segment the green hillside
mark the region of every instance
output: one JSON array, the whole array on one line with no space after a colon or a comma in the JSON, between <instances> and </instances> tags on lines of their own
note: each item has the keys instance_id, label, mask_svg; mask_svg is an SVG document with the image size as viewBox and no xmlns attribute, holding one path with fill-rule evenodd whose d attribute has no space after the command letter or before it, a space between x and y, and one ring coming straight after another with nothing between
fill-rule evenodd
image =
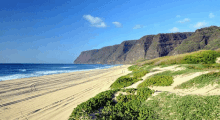
<instances>
[{"instance_id":1,"label":"green hillside","mask_svg":"<svg viewBox=\"0 0 220 120\"><path fill-rule=\"evenodd\" d=\"M202 28L195 31L191 36L186 39L177 47L172 51L168 54L170 55L186 53L196 51L203 49L210 50L214 50L218 48L220 48L220 27L214 26L209 26L211 27Z\"/></svg>"},{"instance_id":2,"label":"green hillside","mask_svg":"<svg viewBox=\"0 0 220 120\"><path fill-rule=\"evenodd\" d=\"M220 95L205 96L197 95L188 95L182 96L164 91L155 96L152 95L159 92L149 88L149 86L158 86L169 87L174 82L173 79L178 75L185 75L192 74L198 72L212 71L211 73L199 75L199 76L194 78L175 87L175 89L180 89L201 88L205 86L210 85L217 84L216 89L220 89L220 64L216 63L216 59L220 56L220 49L214 50L204 50L173 56L168 56L154 59L150 60L143 60L138 62L132 66L131 65L128 69L133 72L116 80L112 85L110 90L101 93L92 98L87 101L82 103L75 108L70 116L69 120L89 119L118 120L142 120L165 119L175 119L179 120L186 119L193 119L197 120L204 119L215 120L220 119ZM153 68L164 68L175 65L184 69L176 71L167 70L153 75L147 78L136 88L125 88L137 82L142 80L141 78L146 75L152 73L158 71ZM115 92L121 92L118 96L114 97ZM112 99L115 98L116 102Z\"/></svg>"}]
</instances>

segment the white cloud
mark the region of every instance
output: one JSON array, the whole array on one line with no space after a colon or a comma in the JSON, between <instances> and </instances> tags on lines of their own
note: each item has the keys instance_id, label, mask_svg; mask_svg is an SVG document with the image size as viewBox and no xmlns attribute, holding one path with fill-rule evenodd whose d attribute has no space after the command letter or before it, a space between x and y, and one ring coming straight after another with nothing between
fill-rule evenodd
<instances>
[{"instance_id":1,"label":"white cloud","mask_svg":"<svg viewBox=\"0 0 220 120\"><path fill-rule=\"evenodd\" d=\"M194 28L199 28L204 27L208 24L205 22L198 22L195 26L194 24Z\"/></svg>"},{"instance_id":2,"label":"white cloud","mask_svg":"<svg viewBox=\"0 0 220 120\"><path fill-rule=\"evenodd\" d=\"M214 18L216 16L212 13L210 13L209 16L209 18Z\"/></svg>"},{"instance_id":3,"label":"white cloud","mask_svg":"<svg viewBox=\"0 0 220 120\"><path fill-rule=\"evenodd\" d=\"M147 27L139 24L135 25L133 28L133 29L137 29L143 28Z\"/></svg>"},{"instance_id":4,"label":"white cloud","mask_svg":"<svg viewBox=\"0 0 220 120\"><path fill-rule=\"evenodd\" d=\"M177 21L180 23L190 22L189 21L191 20L188 18L186 18L181 21Z\"/></svg>"},{"instance_id":5,"label":"white cloud","mask_svg":"<svg viewBox=\"0 0 220 120\"><path fill-rule=\"evenodd\" d=\"M169 30L174 33L175 32L179 32L179 29L177 27L173 27L173 28Z\"/></svg>"},{"instance_id":6,"label":"white cloud","mask_svg":"<svg viewBox=\"0 0 220 120\"><path fill-rule=\"evenodd\" d=\"M94 17L90 15L83 15L83 18L90 22L91 24L91 26L98 27L107 27L105 23L105 21L104 23L102 19L98 17Z\"/></svg>"},{"instance_id":7,"label":"white cloud","mask_svg":"<svg viewBox=\"0 0 220 120\"><path fill-rule=\"evenodd\" d=\"M111 22L117 27L122 27L122 24L119 22Z\"/></svg>"},{"instance_id":8,"label":"white cloud","mask_svg":"<svg viewBox=\"0 0 220 120\"><path fill-rule=\"evenodd\" d=\"M180 15L176 15L177 18L182 17Z\"/></svg>"}]
</instances>

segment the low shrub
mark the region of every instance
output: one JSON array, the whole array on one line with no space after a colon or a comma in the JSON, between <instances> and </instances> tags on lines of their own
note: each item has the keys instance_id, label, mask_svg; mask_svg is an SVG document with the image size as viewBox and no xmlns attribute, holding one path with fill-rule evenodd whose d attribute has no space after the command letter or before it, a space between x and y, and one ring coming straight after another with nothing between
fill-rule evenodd
<instances>
[{"instance_id":1,"label":"low shrub","mask_svg":"<svg viewBox=\"0 0 220 120\"><path fill-rule=\"evenodd\" d=\"M139 116L139 109L141 105L141 102L137 100L132 100L128 102L119 102L114 106L105 106L101 113L97 116L98 119L109 120L136 120Z\"/></svg>"},{"instance_id":2,"label":"low shrub","mask_svg":"<svg viewBox=\"0 0 220 120\"><path fill-rule=\"evenodd\" d=\"M122 89L122 91L128 93L126 94L130 94L134 95L137 90L136 88L129 88L127 89Z\"/></svg>"},{"instance_id":3,"label":"low shrub","mask_svg":"<svg viewBox=\"0 0 220 120\"><path fill-rule=\"evenodd\" d=\"M150 72L148 71L143 68L139 68L139 70L137 70L137 69L128 75L119 77L110 87L113 89L116 89L126 87L131 85L143 79L140 78L142 77L148 73ZM132 76L134 77L131 77Z\"/></svg>"},{"instance_id":4,"label":"low shrub","mask_svg":"<svg viewBox=\"0 0 220 120\"><path fill-rule=\"evenodd\" d=\"M139 115L138 120L154 120L159 118L159 117L156 111L154 110L152 109L154 108L146 107L141 106L139 110Z\"/></svg>"},{"instance_id":5,"label":"low shrub","mask_svg":"<svg viewBox=\"0 0 220 120\"><path fill-rule=\"evenodd\" d=\"M129 69L127 70L131 71L135 71L139 70L140 67L136 65L133 65L127 68Z\"/></svg>"},{"instance_id":6,"label":"low shrub","mask_svg":"<svg viewBox=\"0 0 220 120\"><path fill-rule=\"evenodd\" d=\"M194 95L190 95L180 96L173 93L163 92L151 98L151 100L147 101L143 104L142 108L151 108L152 111L157 111L158 117L161 120L219 120L220 116L220 96L218 95L208 96Z\"/></svg>"},{"instance_id":7,"label":"low shrub","mask_svg":"<svg viewBox=\"0 0 220 120\"><path fill-rule=\"evenodd\" d=\"M137 95L124 95L120 94L120 95L116 97L118 103L119 102L128 102L132 100L137 99Z\"/></svg>"},{"instance_id":8,"label":"low shrub","mask_svg":"<svg viewBox=\"0 0 220 120\"><path fill-rule=\"evenodd\" d=\"M106 104L110 105L108 104L114 104L114 101L113 103L112 98L115 92L119 91L121 89L116 89L114 90L110 90L103 92L100 93L94 97L89 99L89 100L78 105L77 106L73 111L69 119L69 120L73 120L82 118L82 117L86 118L90 118L89 114L93 113L94 112L100 108L101 107L105 106Z\"/></svg>"},{"instance_id":9,"label":"low shrub","mask_svg":"<svg viewBox=\"0 0 220 120\"><path fill-rule=\"evenodd\" d=\"M139 70L141 71L137 71L133 72L133 78L136 79L140 78L144 76L148 73L150 72L146 70Z\"/></svg>"},{"instance_id":10,"label":"low shrub","mask_svg":"<svg viewBox=\"0 0 220 120\"><path fill-rule=\"evenodd\" d=\"M114 104L116 105L105 106L104 109L102 109L101 113L98 115L97 116L98 119L102 119L119 120L134 120L141 119L143 120L156 118L155 114L156 112L149 108L142 108L142 102L143 102L154 92L148 88L140 88L142 89L138 89L137 92L138 95L123 95L121 94L117 97L118 103Z\"/></svg>"},{"instance_id":11,"label":"low shrub","mask_svg":"<svg viewBox=\"0 0 220 120\"><path fill-rule=\"evenodd\" d=\"M208 50L206 51L202 51L189 55L185 56L184 60L181 62L184 64L196 64L200 63L205 64L211 64L215 63L216 59L216 58L220 56L220 53L216 52L217 51Z\"/></svg>"},{"instance_id":12,"label":"low shrub","mask_svg":"<svg viewBox=\"0 0 220 120\"><path fill-rule=\"evenodd\" d=\"M220 72L213 72L205 74L204 74L194 78L175 87L175 89L186 89L194 87L194 86L198 88L204 87L204 86L215 83L220 84Z\"/></svg>"},{"instance_id":13,"label":"low shrub","mask_svg":"<svg viewBox=\"0 0 220 120\"><path fill-rule=\"evenodd\" d=\"M110 87L113 89L118 89L129 86L138 81L142 79L135 79L129 76L122 76L118 78Z\"/></svg>"},{"instance_id":14,"label":"low shrub","mask_svg":"<svg viewBox=\"0 0 220 120\"><path fill-rule=\"evenodd\" d=\"M211 63L215 63L216 57L220 57L220 49L219 49L215 51L211 50L203 50L197 51L190 53L181 54L172 56L166 56L153 59L149 60L146 60L142 62L138 63L137 64L141 66L150 65L163 65L180 64L194 64L203 63L207 64Z\"/></svg>"},{"instance_id":15,"label":"low shrub","mask_svg":"<svg viewBox=\"0 0 220 120\"><path fill-rule=\"evenodd\" d=\"M152 86L170 86L174 81L173 82L173 77L172 76L162 75L157 75L159 76L154 76L145 80L145 81L138 85L138 88Z\"/></svg>"},{"instance_id":16,"label":"low shrub","mask_svg":"<svg viewBox=\"0 0 220 120\"><path fill-rule=\"evenodd\" d=\"M145 101L153 92L154 94L154 91L146 87L145 88L141 88L137 89L137 94L138 98L137 99L142 101L143 99Z\"/></svg>"}]
</instances>

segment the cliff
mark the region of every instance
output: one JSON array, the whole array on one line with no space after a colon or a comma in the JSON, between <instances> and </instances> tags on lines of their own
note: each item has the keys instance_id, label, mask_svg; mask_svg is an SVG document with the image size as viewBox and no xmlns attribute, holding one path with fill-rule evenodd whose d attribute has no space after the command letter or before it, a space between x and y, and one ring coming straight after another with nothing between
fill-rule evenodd
<instances>
[{"instance_id":1,"label":"cliff","mask_svg":"<svg viewBox=\"0 0 220 120\"><path fill-rule=\"evenodd\" d=\"M196 51L203 49L210 50L214 50L218 48L220 48L220 27L215 26L211 26L209 27L198 29L189 37L182 42L182 44L181 44L168 54L170 55L186 53Z\"/></svg>"},{"instance_id":2,"label":"cliff","mask_svg":"<svg viewBox=\"0 0 220 120\"><path fill-rule=\"evenodd\" d=\"M144 36L138 40L133 40L125 41L118 45L109 46L94 50L84 51L80 54L78 58L73 62L76 64L123 64L132 63L138 60L143 59L151 59L164 56L196 51L202 49L213 49L220 48L220 27L214 26L213 26L205 28L199 29L194 32L172 33L152 35L148 35Z\"/></svg>"}]
</instances>

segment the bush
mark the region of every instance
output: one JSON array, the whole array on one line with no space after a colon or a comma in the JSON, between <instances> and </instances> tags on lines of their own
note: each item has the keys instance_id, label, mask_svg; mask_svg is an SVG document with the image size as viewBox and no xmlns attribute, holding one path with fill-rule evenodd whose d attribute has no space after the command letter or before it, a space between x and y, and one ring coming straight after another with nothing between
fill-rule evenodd
<instances>
[{"instance_id":1,"label":"bush","mask_svg":"<svg viewBox=\"0 0 220 120\"><path fill-rule=\"evenodd\" d=\"M138 120L153 120L158 119L158 115L157 114L152 108L144 106L142 106L139 110L139 115Z\"/></svg>"},{"instance_id":2,"label":"bush","mask_svg":"<svg viewBox=\"0 0 220 120\"><path fill-rule=\"evenodd\" d=\"M132 71L137 71L140 67L136 65L133 65L127 68L129 69L127 70Z\"/></svg>"},{"instance_id":3,"label":"bush","mask_svg":"<svg viewBox=\"0 0 220 120\"><path fill-rule=\"evenodd\" d=\"M190 95L180 96L173 93L164 92L155 96L151 98L153 99L148 101L143 104L142 108L152 108L154 112L156 110L159 117L158 119L163 120L219 120L220 116L220 96L218 95L207 96L197 95Z\"/></svg>"},{"instance_id":4,"label":"bush","mask_svg":"<svg viewBox=\"0 0 220 120\"><path fill-rule=\"evenodd\" d=\"M133 78L136 79L140 78L144 76L148 73L150 72L146 70L139 70L141 71L137 71L133 72Z\"/></svg>"},{"instance_id":5,"label":"bush","mask_svg":"<svg viewBox=\"0 0 220 120\"><path fill-rule=\"evenodd\" d=\"M150 85L157 86L170 86L174 81L173 82L173 77L172 76L162 75L157 75L159 76L154 76L150 78L145 80L145 81L138 85L138 88L152 86Z\"/></svg>"},{"instance_id":6,"label":"bush","mask_svg":"<svg viewBox=\"0 0 220 120\"><path fill-rule=\"evenodd\" d=\"M220 84L220 78L219 80L220 76L220 72L213 72L205 74L204 74L194 78L186 82L182 83L182 84L175 87L175 89L185 89L194 87L194 86L198 88L204 87L206 85L215 83Z\"/></svg>"},{"instance_id":7,"label":"bush","mask_svg":"<svg viewBox=\"0 0 220 120\"><path fill-rule=\"evenodd\" d=\"M107 104L113 104L112 98L115 92L119 91L119 89L114 89L116 90L110 90L103 92L100 93L94 97L85 102L82 103L75 108L72 113L69 119L70 120L79 119L84 116L86 118L90 118L89 114L90 114L97 110L101 107L105 106Z\"/></svg>"},{"instance_id":8,"label":"bush","mask_svg":"<svg viewBox=\"0 0 220 120\"><path fill-rule=\"evenodd\" d=\"M142 108L142 102L143 102L154 92L148 88L140 88L142 89L138 89L137 92L138 95L123 95L121 94L117 97L118 103L114 104L116 105L105 106L101 113L97 116L100 119L120 120L134 120L141 119L143 120L151 118L157 118L155 117L155 113L152 109L148 108Z\"/></svg>"},{"instance_id":9,"label":"bush","mask_svg":"<svg viewBox=\"0 0 220 120\"><path fill-rule=\"evenodd\" d=\"M137 93L138 99L142 101L143 99L145 101L154 91L146 87L145 88L141 88L137 89Z\"/></svg>"},{"instance_id":10,"label":"bush","mask_svg":"<svg viewBox=\"0 0 220 120\"><path fill-rule=\"evenodd\" d=\"M124 95L120 94L120 95L116 97L118 103L119 102L128 102L132 100L137 99L137 95Z\"/></svg>"},{"instance_id":11,"label":"bush","mask_svg":"<svg viewBox=\"0 0 220 120\"><path fill-rule=\"evenodd\" d=\"M131 85L143 79L140 78L142 77L148 73L150 73L146 70L139 70L141 71L136 71L131 74L132 75L134 76L132 77L129 76L131 75L122 76L117 79L110 87L113 89L116 89L126 87Z\"/></svg>"},{"instance_id":12,"label":"bush","mask_svg":"<svg viewBox=\"0 0 220 120\"><path fill-rule=\"evenodd\" d=\"M184 64L196 64L200 63L205 64L211 64L215 63L216 59L216 58L220 56L220 53L216 52L217 51L208 50L206 51L202 51L189 55L185 56L184 60L181 62Z\"/></svg>"},{"instance_id":13,"label":"bush","mask_svg":"<svg viewBox=\"0 0 220 120\"><path fill-rule=\"evenodd\" d=\"M114 106L105 106L103 110L102 108L102 111L98 117L98 119L109 120L136 120L139 116L139 109L141 105L141 102L137 100L132 100L128 102L123 103L125 102L119 102Z\"/></svg>"},{"instance_id":14,"label":"bush","mask_svg":"<svg viewBox=\"0 0 220 120\"><path fill-rule=\"evenodd\" d=\"M127 89L122 89L122 91L127 93L128 94L136 94L134 93L138 90L134 88L129 88Z\"/></svg>"},{"instance_id":15,"label":"bush","mask_svg":"<svg viewBox=\"0 0 220 120\"><path fill-rule=\"evenodd\" d=\"M198 64L198 62L203 63L215 63L216 57L220 57L220 49L218 49L214 51L210 50L203 50L197 51L190 53L181 54L172 56L166 56L153 59L144 61L140 63L136 63L139 65L163 65L180 64L187 64L187 62L191 63Z\"/></svg>"},{"instance_id":16,"label":"bush","mask_svg":"<svg viewBox=\"0 0 220 120\"><path fill-rule=\"evenodd\" d=\"M113 89L117 89L121 88L126 87L133 84L134 83L140 80L141 79L135 79L129 76L122 76L118 78L110 87Z\"/></svg>"}]
</instances>

